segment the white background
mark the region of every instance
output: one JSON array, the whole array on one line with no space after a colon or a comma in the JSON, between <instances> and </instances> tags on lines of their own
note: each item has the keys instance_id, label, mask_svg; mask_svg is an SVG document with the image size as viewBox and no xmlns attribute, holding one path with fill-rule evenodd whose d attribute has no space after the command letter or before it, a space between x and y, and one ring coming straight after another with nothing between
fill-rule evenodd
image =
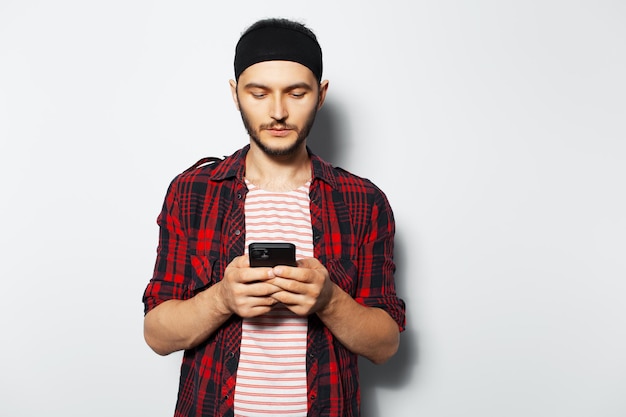
<instances>
[{"instance_id":1,"label":"white background","mask_svg":"<svg viewBox=\"0 0 626 417\"><path fill-rule=\"evenodd\" d=\"M225 156L248 142L229 92L234 46L242 29L260 17L281 16L302 20L316 31L325 53L325 77L331 81L328 99L310 139L310 146L329 161L375 181L386 193L397 215L397 288L407 303L407 327L399 354L381 367L362 361L363 416L622 417L626 415L626 56L626 3L619 1L453 1L282 1L0 1L0 295L0 416L172 416L181 355L159 357L143 343L141 295L152 271L157 241L156 217L170 179L202 156Z\"/></svg>"}]
</instances>

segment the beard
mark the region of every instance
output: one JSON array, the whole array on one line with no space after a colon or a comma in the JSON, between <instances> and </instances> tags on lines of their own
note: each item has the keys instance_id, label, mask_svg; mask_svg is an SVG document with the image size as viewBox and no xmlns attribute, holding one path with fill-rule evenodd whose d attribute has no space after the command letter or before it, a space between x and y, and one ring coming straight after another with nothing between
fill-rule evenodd
<instances>
[{"instance_id":1,"label":"beard","mask_svg":"<svg viewBox=\"0 0 626 417\"><path fill-rule=\"evenodd\" d=\"M250 137L259 148L268 156L289 156L295 154L305 141L308 136L316 118L317 110L317 104L310 113L301 129L294 125L288 124L281 121L275 121L269 124L261 124L257 130L253 127L251 122L244 109L240 107L240 112L244 126ZM283 128L292 130L297 133L297 137L296 141L286 148L273 148L262 142L260 138L260 132L265 129L271 129L274 128Z\"/></svg>"}]
</instances>

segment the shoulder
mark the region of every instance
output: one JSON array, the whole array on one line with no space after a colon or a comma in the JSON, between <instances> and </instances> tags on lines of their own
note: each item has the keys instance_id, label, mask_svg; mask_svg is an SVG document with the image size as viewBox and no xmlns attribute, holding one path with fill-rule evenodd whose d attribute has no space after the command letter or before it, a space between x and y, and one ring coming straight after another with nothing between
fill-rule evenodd
<instances>
[{"instance_id":1,"label":"shoulder","mask_svg":"<svg viewBox=\"0 0 626 417\"><path fill-rule=\"evenodd\" d=\"M374 182L367 178L356 174L348 170L341 167L335 166L328 162L312 154L314 176L326 183L340 193L355 194L360 194L372 196L379 196L384 198L384 193Z\"/></svg>"},{"instance_id":2,"label":"shoulder","mask_svg":"<svg viewBox=\"0 0 626 417\"><path fill-rule=\"evenodd\" d=\"M212 182L219 182L242 175L244 170L244 164L246 148L242 148L229 156L221 157L206 157L202 158L178 175L172 181L170 187L180 188L191 191L198 187L202 188Z\"/></svg>"},{"instance_id":3,"label":"shoulder","mask_svg":"<svg viewBox=\"0 0 626 417\"><path fill-rule=\"evenodd\" d=\"M341 167L334 166L318 157L313 154L312 158L315 177L321 181L327 188L333 190L333 193L341 198L348 205L361 210L367 210L378 206L378 210L382 210L391 212L391 208L386 195L373 181L363 176L358 175Z\"/></svg>"},{"instance_id":4,"label":"shoulder","mask_svg":"<svg viewBox=\"0 0 626 417\"><path fill-rule=\"evenodd\" d=\"M350 189L355 187L364 191L371 192L377 192L381 191L371 180L365 177L356 174L343 168L339 167L332 167L335 173L335 177L340 188L345 188Z\"/></svg>"}]
</instances>

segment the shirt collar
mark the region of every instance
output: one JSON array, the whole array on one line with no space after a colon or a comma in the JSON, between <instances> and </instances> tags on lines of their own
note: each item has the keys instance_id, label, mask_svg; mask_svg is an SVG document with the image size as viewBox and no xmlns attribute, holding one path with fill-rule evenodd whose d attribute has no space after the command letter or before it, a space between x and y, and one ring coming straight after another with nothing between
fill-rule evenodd
<instances>
[{"instance_id":1,"label":"shirt collar","mask_svg":"<svg viewBox=\"0 0 626 417\"><path fill-rule=\"evenodd\" d=\"M230 156L221 161L210 174L212 180L220 181L230 178L237 178L243 180L245 173L245 157L251 145L247 145L238 150ZM312 175L313 179L319 179L327 183L335 189L337 186L337 175L333 166L315 154L307 146L307 151L311 159L312 169Z\"/></svg>"}]
</instances>

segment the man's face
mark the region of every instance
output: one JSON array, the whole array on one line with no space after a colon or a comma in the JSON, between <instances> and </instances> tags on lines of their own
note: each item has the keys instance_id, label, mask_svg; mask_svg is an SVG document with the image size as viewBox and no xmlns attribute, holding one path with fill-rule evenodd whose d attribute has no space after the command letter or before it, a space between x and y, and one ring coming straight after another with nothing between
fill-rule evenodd
<instances>
[{"instance_id":1,"label":"man's face","mask_svg":"<svg viewBox=\"0 0 626 417\"><path fill-rule=\"evenodd\" d=\"M243 122L252 140L252 146L256 146L268 155L275 156L284 156L293 154L302 147L314 122L317 111L323 103L327 86L326 80L320 85L311 71L301 64L289 61L268 61L255 64L249 67L240 75L238 83L231 81L233 97L241 114Z\"/></svg>"}]
</instances>

